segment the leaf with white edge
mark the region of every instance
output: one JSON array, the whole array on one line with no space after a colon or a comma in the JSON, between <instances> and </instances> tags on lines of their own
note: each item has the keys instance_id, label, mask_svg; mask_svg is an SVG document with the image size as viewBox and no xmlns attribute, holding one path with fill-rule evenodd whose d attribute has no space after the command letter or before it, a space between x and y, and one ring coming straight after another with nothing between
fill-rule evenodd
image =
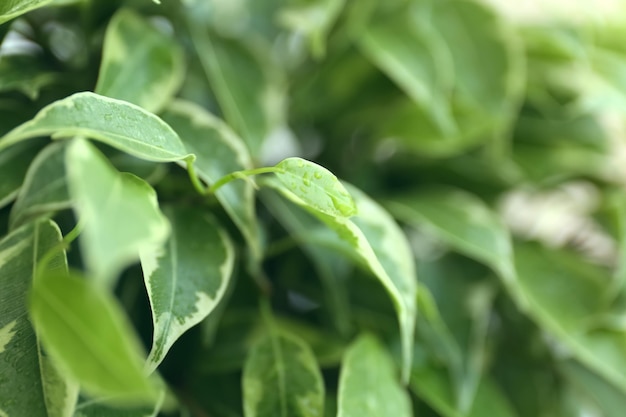
<instances>
[{"instance_id":1,"label":"leaf with white edge","mask_svg":"<svg viewBox=\"0 0 626 417\"><path fill-rule=\"evenodd\" d=\"M326 39L333 25L338 18L345 4L345 0L318 0L312 1L295 2L296 4L290 3L281 10L278 15L278 21L284 26L294 32L303 34L308 39L312 55L318 59L324 56L326 48Z\"/></svg>"},{"instance_id":2,"label":"leaf with white edge","mask_svg":"<svg viewBox=\"0 0 626 417\"><path fill-rule=\"evenodd\" d=\"M32 223L13 232L0 241L0 330L0 416L33 416L68 417L72 415L78 392L78 385L69 382L60 374L42 351L27 314L27 292L34 280L34 271L41 267L40 260L61 243L61 235L57 225L50 221ZM67 269L64 251L58 250L47 263L47 271L64 273Z\"/></svg>"},{"instance_id":3,"label":"leaf with white edge","mask_svg":"<svg viewBox=\"0 0 626 417\"><path fill-rule=\"evenodd\" d=\"M170 104L162 115L163 119L177 132L188 151L196 155L194 166L199 178L211 185L224 176L233 172L253 168L252 159L243 141L222 121L194 103L178 100ZM260 234L255 212L254 190L252 184L246 181L233 181L216 190L215 195L245 238L255 258L260 259L262 250L260 240Z\"/></svg>"},{"instance_id":4,"label":"leaf with white edge","mask_svg":"<svg viewBox=\"0 0 626 417\"><path fill-rule=\"evenodd\" d=\"M296 336L277 328L272 322L267 330L251 348L244 366L242 387L243 385L244 417L322 417L324 405L324 386L321 373L310 347Z\"/></svg>"},{"instance_id":5,"label":"leaf with white edge","mask_svg":"<svg viewBox=\"0 0 626 417\"><path fill-rule=\"evenodd\" d=\"M330 215L313 208L281 183L270 178L265 178L261 184L275 188L288 199L309 211L337 234L326 237L333 241L329 243L345 253L378 278L390 295L397 313L402 343L402 375L404 380L408 381L412 359L412 349L417 313L417 277L412 253L406 237L390 215L373 200L355 187L346 185L347 190L354 200L358 215L350 219Z\"/></svg>"},{"instance_id":6,"label":"leaf with white edge","mask_svg":"<svg viewBox=\"0 0 626 417\"><path fill-rule=\"evenodd\" d=\"M345 354L341 369L338 392L338 417L409 417L413 415L410 397L398 379L394 362L389 353L385 349L372 335L362 335L349 347Z\"/></svg>"},{"instance_id":7,"label":"leaf with white edge","mask_svg":"<svg viewBox=\"0 0 626 417\"><path fill-rule=\"evenodd\" d=\"M96 396L107 397L119 404L155 404L158 399L157 389L144 370L140 344L131 325L113 296L82 277L65 273L44 273L35 281L30 296L30 314L36 330L41 339L46 350L54 361L62 370L76 380L86 392Z\"/></svg>"},{"instance_id":8,"label":"leaf with white edge","mask_svg":"<svg viewBox=\"0 0 626 417\"><path fill-rule=\"evenodd\" d=\"M15 128L0 139L0 151L9 146L29 138L52 135L53 139L81 136L97 140L139 158L159 162L168 162L182 160L189 160L194 157L188 154L178 135L164 122L158 117L131 103L106 97L90 92L81 92L52 103L44 108L31 120Z\"/></svg>"},{"instance_id":9,"label":"leaf with white edge","mask_svg":"<svg viewBox=\"0 0 626 417\"><path fill-rule=\"evenodd\" d=\"M68 186L75 210L84 226L80 241L84 261L92 277L100 284L112 286L117 274L125 267L138 260L140 250L162 245L168 237L169 231L168 221L159 210L155 191L144 181L131 174L117 172L95 147L84 139L74 139L67 148L66 161Z\"/></svg>"},{"instance_id":10,"label":"leaf with white edge","mask_svg":"<svg viewBox=\"0 0 626 417\"><path fill-rule=\"evenodd\" d=\"M230 280L234 264L234 248L228 237L202 209L170 207L164 211L170 221L172 230L165 248L148 251L142 251L141 258L145 282L152 309L154 327L152 349L148 358L148 368L152 371L159 365L175 341L185 332L208 316L221 300Z\"/></svg>"},{"instance_id":11,"label":"leaf with white edge","mask_svg":"<svg viewBox=\"0 0 626 417\"><path fill-rule=\"evenodd\" d=\"M72 207L68 192L67 185L65 164L66 142L50 144L37 155L28 169L25 180L11 211L10 222L12 228L17 227L33 217L50 213Z\"/></svg>"},{"instance_id":12,"label":"leaf with white edge","mask_svg":"<svg viewBox=\"0 0 626 417\"><path fill-rule=\"evenodd\" d=\"M476 196L461 190L450 188L442 188L403 196L389 201L386 205L394 216L400 220L412 226L425 227L456 250L489 266L499 273L505 282L515 281L515 273L513 265L513 254L510 236L506 227L498 215Z\"/></svg>"},{"instance_id":13,"label":"leaf with white edge","mask_svg":"<svg viewBox=\"0 0 626 417\"><path fill-rule=\"evenodd\" d=\"M276 67L268 68L269 62L264 62L245 45L231 40L221 39L208 33L205 27L192 24L192 40L205 73L227 122L243 139L254 157L259 156L263 143L271 131L282 123L284 92L275 76L282 70Z\"/></svg>"},{"instance_id":14,"label":"leaf with white edge","mask_svg":"<svg viewBox=\"0 0 626 417\"><path fill-rule=\"evenodd\" d=\"M0 182L0 208L10 203L16 196L24 181L27 170L37 150L41 148L41 143L25 143L0 152L0 178L3 178Z\"/></svg>"},{"instance_id":15,"label":"leaf with white edge","mask_svg":"<svg viewBox=\"0 0 626 417\"><path fill-rule=\"evenodd\" d=\"M160 111L179 89L184 77L184 57L180 46L138 14L126 9L121 9L111 20L107 29L104 42L103 54L98 81L95 90L98 94L130 102L155 113Z\"/></svg>"},{"instance_id":16,"label":"leaf with white edge","mask_svg":"<svg viewBox=\"0 0 626 417\"><path fill-rule=\"evenodd\" d=\"M53 0L3 0L0 4L0 24L10 20L27 12L44 6L51 2Z\"/></svg>"},{"instance_id":17,"label":"leaf with white edge","mask_svg":"<svg viewBox=\"0 0 626 417\"><path fill-rule=\"evenodd\" d=\"M294 157L285 159L276 165L277 170L275 174L280 181L289 191L302 200L302 204L306 204L315 209L327 215L338 217L349 217L358 213L352 197L334 174L317 164L301 158Z\"/></svg>"}]
</instances>

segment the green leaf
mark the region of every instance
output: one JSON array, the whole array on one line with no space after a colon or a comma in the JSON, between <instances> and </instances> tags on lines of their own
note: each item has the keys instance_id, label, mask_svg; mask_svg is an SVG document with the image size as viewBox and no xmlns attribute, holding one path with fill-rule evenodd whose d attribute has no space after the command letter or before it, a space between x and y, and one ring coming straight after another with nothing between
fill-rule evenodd
<instances>
[{"instance_id":1,"label":"green leaf","mask_svg":"<svg viewBox=\"0 0 626 417\"><path fill-rule=\"evenodd\" d=\"M208 184L212 184L224 176L233 172L253 168L251 157L244 143L226 124L197 105L192 103L178 100L168 106L162 116L165 121L178 133L188 151L196 155L194 166L199 177ZM262 250L260 240L258 224L255 213L255 205L253 185L246 181L234 181L217 190L215 195L243 235L256 258L260 259Z\"/></svg>"},{"instance_id":2,"label":"green leaf","mask_svg":"<svg viewBox=\"0 0 626 417\"><path fill-rule=\"evenodd\" d=\"M333 217L349 217L355 215L357 211L353 198L337 178L328 170L314 163L300 158L295 157L285 159L276 165L277 170L275 174L282 184L294 195L301 199L300 205L305 205Z\"/></svg>"},{"instance_id":3,"label":"green leaf","mask_svg":"<svg viewBox=\"0 0 626 417\"><path fill-rule=\"evenodd\" d=\"M411 99L423 109L431 112L436 125L444 132L454 133L457 129L447 98L453 85L454 73L451 67L450 57L446 52L445 46L429 24L421 24L409 10L400 10L387 16L378 16L355 33L358 45L367 57L401 87Z\"/></svg>"},{"instance_id":4,"label":"green leaf","mask_svg":"<svg viewBox=\"0 0 626 417\"><path fill-rule=\"evenodd\" d=\"M87 92L82 92L57 101L41 109L35 118L15 128L0 139L0 150L28 138L52 135L54 139L83 136L100 141L139 158L161 162L176 161L190 158L178 136L169 126L156 116L133 104Z\"/></svg>"},{"instance_id":5,"label":"green leaf","mask_svg":"<svg viewBox=\"0 0 626 417\"><path fill-rule=\"evenodd\" d=\"M244 365L243 377L244 413L246 417L322 417L324 405L324 386L321 373L309 346L297 337L277 327L268 320L268 329L252 347Z\"/></svg>"},{"instance_id":6,"label":"green leaf","mask_svg":"<svg viewBox=\"0 0 626 417\"><path fill-rule=\"evenodd\" d=\"M492 378L487 377L481 378L471 409L466 413L459 412L454 406L454 392L453 387L444 371L431 364L426 367L416 368L412 374L410 387L413 392L435 410L443 417L480 417L487 416L516 417L517 415L505 395Z\"/></svg>"},{"instance_id":7,"label":"green leaf","mask_svg":"<svg viewBox=\"0 0 626 417\"><path fill-rule=\"evenodd\" d=\"M121 404L154 404L157 400L157 390L144 371L140 345L131 326L120 307L110 293L99 288L80 276L63 273L45 273L35 281L30 297L30 312L35 328L43 343L46 350L63 371L79 382L84 390L93 395L107 397Z\"/></svg>"},{"instance_id":8,"label":"green leaf","mask_svg":"<svg viewBox=\"0 0 626 417\"><path fill-rule=\"evenodd\" d=\"M606 295L607 275L605 271L584 261L578 256L561 251L550 250L534 245L520 245L515 245L515 262L519 283L516 289L518 294L512 294L514 298L526 300L528 307L524 312L530 317L543 329L551 334L566 347L576 359L607 380L624 393L626 393L626 331L607 328L598 321L607 311L604 304Z\"/></svg>"},{"instance_id":9,"label":"green leaf","mask_svg":"<svg viewBox=\"0 0 626 417\"><path fill-rule=\"evenodd\" d=\"M344 358L341 370L338 392L338 417L412 417L412 409L410 397L398 380L393 361L389 354L373 336L365 335L359 337L347 351Z\"/></svg>"},{"instance_id":10,"label":"green leaf","mask_svg":"<svg viewBox=\"0 0 626 417\"><path fill-rule=\"evenodd\" d=\"M145 282L151 304L154 327L152 349L148 358L148 367L151 371L158 366L176 340L191 327L197 324L210 314L221 300L227 287L233 271L234 261L234 248L226 233L206 214L201 209L172 207L165 211L171 223L172 232L165 248L142 252L141 259Z\"/></svg>"},{"instance_id":11,"label":"green leaf","mask_svg":"<svg viewBox=\"0 0 626 417\"><path fill-rule=\"evenodd\" d=\"M1 24L23 14L28 12L28 11L42 7L51 2L53 0L4 0L0 5L0 24Z\"/></svg>"},{"instance_id":12,"label":"green leaf","mask_svg":"<svg viewBox=\"0 0 626 417\"><path fill-rule=\"evenodd\" d=\"M277 16L279 23L293 32L301 34L307 38L312 55L316 58L321 58L325 55L326 45L326 39L332 27L338 18L345 4L345 0L315 0L313 1L306 0L300 1L292 2L284 7Z\"/></svg>"},{"instance_id":13,"label":"green leaf","mask_svg":"<svg viewBox=\"0 0 626 417\"><path fill-rule=\"evenodd\" d=\"M244 44L219 38L208 34L205 29L192 24L192 40L203 68L227 122L243 139L254 157L258 157L265 139L274 128L279 125L283 110L282 105L284 93L278 84L277 75L281 72L279 67L266 68L269 64L263 61Z\"/></svg>"},{"instance_id":14,"label":"green leaf","mask_svg":"<svg viewBox=\"0 0 626 417\"><path fill-rule=\"evenodd\" d=\"M489 266L499 273L506 282L515 281L515 274L513 264L513 255L510 237L507 229L503 222L488 206L475 196L462 190L450 188L441 188L402 196L391 200L386 205L396 218L412 226L425 227L449 245L454 249Z\"/></svg>"},{"instance_id":15,"label":"green leaf","mask_svg":"<svg viewBox=\"0 0 626 417\"><path fill-rule=\"evenodd\" d=\"M27 292L34 280L34 271L40 268L42 258L56 247L57 251L49 260L47 270L51 272L64 273L67 269L65 254L58 246L61 242L61 235L57 225L50 221L42 221L17 229L0 241L0 283L1 291L0 317L0 415L9 417L26 415L31 416L68 417L72 415L78 392L76 384L68 382L63 374L59 373L42 350L27 315Z\"/></svg>"},{"instance_id":16,"label":"green leaf","mask_svg":"<svg viewBox=\"0 0 626 417\"><path fill-rule=\"evenodd\" d=\"M403 379L408 380L410 369L413 339L417 312L416 300L417 290L417 279L411 250L405 236L393 219L387 212L369 197L351 185L346 187L356 204L358 215L350 219L332 216L312 207L289 189L277 181L265 180L264 184L276 189L291 201L308 210L336 233L325 237L330 240L330 246L334 245L356 261L380 280L392 299L397 312L401 335L403 356L402 365Z\"/></svg>"},{"instance_id":17,"label":"green leaf","mask_svg":"<svg viewBox=\"0 0 626 417\"><path fill-rule=\"evenodd\" d=\"M40 60L30 55L20 55L16 54L3 56L0 60L0 92L18 90L33 100L37 99L41 88L46 86L58 79L58 75L43 69Z\"/></svg>"},{"instance_id":18,"label":"green leaf","mask_svg":"<svg viewBox=\"0 0 626 417\"><path fill-rule=\"evenodd\" d=\"M99 94L133 103L151 112L157 113L167 104L182 84L184 73L184 55L179 45L152 25L142 17L127 9L121 9L111 20L106 32L99 76L95 91Z\"/></svg>"},{"instance_id":19,"label":"green leaf","mask_svg":"<svg viewBox=\"0 0 626 417\"><path fill-rule=\"evenodd\" d=\"M24 183L19 193L11 212L10 223L12 228L18 227L26 221L36 216L50 214L56 211L71 208L71 201L68 194L65 164L66 143L62 142L52 144L48 146L38 154L28 169Z\"/></svg>"},{"instance_id":20,"label":"green leaf","mask_svg":"<svg viewBox=\"0 0 626 417\"><path fill-rule=\"evenodd\" d=\"M41 143L24 143L7 150L0 152L0 178L3 178L0 182L0 208L10 203L16 196L23 183L28 168L35 154L41 147Z\"/></svg>"},{"instance_id":21,"label":"green leaf","mask_svg":"<svg viewBox=\"0 0 626 417\"><path fill-rule=\"evenodd\" d=\"M167 238L169 231L169 223L159 210L156 194L147 183L131 174L117 172L92 144L83 139L74 139L67 149L66 163L68 175L68 186L75 210L85 227L80 240L83 258L91 275L101 284L112 285L116 276L122 269L138 259L140 250L162 245Z\"/></svg>"},{"instance_id":22,"label":"green leaf","mask_svg":"<svg viewBox=\"0 0 626 417\"><path fill-rule=\"evenodd\" d=\"M602 411L604 417L620 417L626 406L626 397L623 391L618 390L601 378L578 363L573 361L566 361L559 367L566 377L574 386L587 395L589 395L594 402L597 408Z\"/></svg>"},{"instance_id":23,"label":"green leaf","mask_svg":"<svg viewBox=\"0 0 626 417\"><path fill-rule=\"evenodd\" d=\"M162 400L157 401L156 406L145 406L119 407L111 406L106 400L100 401L89 398L79 402L76 407L73 417L157 417L162 404Z\"/></svg>"}]
</instances>

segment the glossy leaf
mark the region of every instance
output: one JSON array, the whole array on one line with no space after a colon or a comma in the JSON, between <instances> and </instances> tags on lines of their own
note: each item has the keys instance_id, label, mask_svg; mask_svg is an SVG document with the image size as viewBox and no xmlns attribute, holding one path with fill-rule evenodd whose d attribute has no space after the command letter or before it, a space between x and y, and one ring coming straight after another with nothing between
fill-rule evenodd
<instances>
[{"instance_id":1,"label":"glossy leaf","mask_svg":"<svg viewBox=\"0 0 626 417\"><path fill-rule=\"evenodd\" d=\"M293 202L308 210L336 233L324 237L328 244L345 253L377 277L386 289L394 304L398 318L402 343L403 358L402 363L402 374L404 379L408 380L411 361L413 339L417 310L416 302L417 280L412 254L406 238L391 216L381 207L364 193L352 186L345 187L356 203L358 216L351 219L331 216L311 207L279 182L269 180L263 183L276 189Z\"/></svg>"},{"instance_id":2,"label":"glossy leaf","mask_svg":"<svg viewBox=\"0 0 626 417\"><path fill-rule=\"evenodd\" d=\"M281 97L283 93L277 86L278 81L273 79L279 69L273 67L271 72L265 68L266 63L263 62L245 46L234 41L228 41L209 34L204 29L193 24L192 39L196 50L205 73L227 122L241 137L245 142L253 157L258 157L263 144L267 136L279 122L280 116L276 111L282 111Z\"/></svg>"},{"instance_id":3,"label":"glossy leaf","mask_svg":"<svg viewBox=\"0 0 626 417\"><path fill-rule=\"evenodd\" d=\"M390 355L373 336L365 335L357 339L345 354L341 370L338 392L338 417L412 417L412 408L410 398L396 375L394 363Z\"/></svg>"},{"instance_id":4,"label":"glossy leaf","mask_svg":"<svg viewBox=\"0 0 626 417\"><path fill-rule=\"evenodd\" d=\"M42 7L51 2L53 0L4 0L0 5L0 24L1 24L16 17L28 12L28 11Z\"/></svg>"},{"instance_id":5,"label":"glossy leaf","mask_svg":"<svg viewBox=\"0 0 626 417\"><path fill-rule=\"evenodd\" d=\"M29 167L23 184L11 213L11 227L16 228L31 218L40 215L49 214L59 210L70 208L71 204L67 188L65 161L66 144L63 142L50 145L40 152Z\"/></svg>"},{"instance_id":6,"label":"glossy leaf","mask_svg":"<svg viewBox=\"0 0 626 417\"><path fill-rule=\"evenodd\" d=\"M171 223L172 231L165 248L142 252L141 258L145 281L151 306L154 326L152 349L148 358L148 367L152 370L158 366L174 343L182 334L208 316L222 299L233 271L234 259L234 248L225 232L206 214L200 209L171 207L165 211Z\"/></svg>"},{"instance_id":7,"label":"glossy leaf","mask_svg":"<svg viewBox=\"0 0 626 417\"><path fill-rule=\"evenodd\" d=\"M25 143L0 152L0 178L3 178L0 182L0 208L13 201L22 185L29 165L33 159L34 155L41 146L39 143Z\"/></svg>"},{"instance_id":8,"label":"glossy leaf","mask_svg":"<svg viewBox=\"0 0 626 417\"><path fill-rule=\"evenodd\" d=\"M55 139L82 136L97 140L140 158L161 162L182 160L190 158L176 133L158 117L130 103L102 96L89 92L82 92L57 101L45 107L31 120L15 128L0 139L0 150L23 140L35 137L52 135Z\"/></svg>"},{"instance_id":9,"label":"glossy leaf","mask_svg":"<svg viewBox=\"0 0 626 417\"><path fill-rule=\"evenodd\" d=\"M156 388L143 371L143 362L139 343L123 312L109 292L95 286L82 277L74 275L48 273L36 280L30 298L30 312L33 322L46 350L63 371L67 373L80 383L82 388L93 395L113 398L120 403L137 403L154 404L157 399Z\"/></svg>"},{"instance_id":10,"label":"glossy leaf","mask_svg":"<svg viewBox=\"0 0 626 417\"><path fill-rule=\"evenodd\" d=\"M61 235L57 225L50 221L42 221L17 229L0 241L0 286L2 287L0 309L0 415L9 417L26 415L31 416L68 417L72 415L78 392L76 384L68 382L66 377L57 370L55 366L43 352L28 317L27 310L27 293L32 284L35 271L42 267L41 260L54 248L58 249L61 241ZM63 273L68 269L65 254L62 250L58 250L47 262L46 270L50 272Z\"/></svg>"},{"instance_id":11,"label":"glossy leaf","mask_svg":"<svg viewBox=\"0 0 626 417\"><path fill-rule=\"evenodd\" d=\"M99 76L95 91L99 94L133 103L151 112L158 113L177 91L183 81L184 71L184 58L180 46L139 15L127 9L121 9L111 20L106 32Z\"/></svg>"},{"instance_id":12,"label":"glossy leaf","mask_svg":"<svg viewBox=\"0 0 626 417\"><path fill-rule=\"evenodd\" d=\"M139 251L162 245L168 237L169 227L167 220L159 210L155 191L146 183L132 174L118 173L92 144L82 139L75 139L68 147L66 161L69 191L77 213L84 227L80 242L84 260L92 276L101 284L111 286L117 274L125 267L139 258Z\"/></svg>"},{"instance_id":13,"label":"glossy leaf","mask_svg":"<svg viewBox=\"0 0 626 417\"><path fill-rule=\"evenodd\" d=\"M243 379L244 413L246 417L322 417L324 400L324 386L321 373L310 348L301 340L295 336L277 328L270 324L266 332L251 348L244 367Z\"/></svg>"},{"instance_id":14,"label":"glossy leaf","mask_svg":"<svg viewBox=\"0 0 626 417\"><path fill-rule=\"evenodd\" d=\"M296 33L301 34L307 38L312 55L318 59L324 56L326 48L326 39L333 25L338 18L345 4L345 0L317 0L299 2L285 6L278 15L278 19L281 24Z\"/></svg>"},{"instance_id":15,"label":"glossy leaf","mask_svg":"<svg viewBox=\"0 0 626 417\"><path fill-rule=\"evenodd\" d=\"M294 195L302 200L302 204L333 217L349 217L358 213L353 199L336 177L328 170L312 162L299 158L286 158L276 165L277 170L275 174L282 184Z\"/></svg>"},{"instance_id":16,"label":"glossy leaf","mask_svg":"<svg viewBox=\"0 0 626 417\"><path fill-rule=\"evenodd\" d=\"M212 184L224 176L233 172L253 168L252 161L249 153L244 143L226 124L197 105L190 102L176 101L168 106L162 117L179 135L188 151L196 155L194 166L199 177L208 184ZM243 235L256 258L261 258L261 248L259 232L255 212L254 190L252 184L246 181L233 181L217 190L215 195L228 213Z\"/></svg>"}]
</instances>

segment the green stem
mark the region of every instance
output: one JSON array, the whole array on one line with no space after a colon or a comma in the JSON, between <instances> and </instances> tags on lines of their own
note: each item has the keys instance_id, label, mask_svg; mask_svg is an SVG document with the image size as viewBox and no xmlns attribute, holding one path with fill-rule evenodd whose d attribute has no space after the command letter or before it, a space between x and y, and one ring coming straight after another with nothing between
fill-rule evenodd
<instances>
[{"instance_id":1,"label":"green stem","mask_svg":"<svg viewBox=\"0 0 626 417\"><path fill-rule=\"evenodd\" d=\"M80 219L75 226L68 234L64 236L61 242L53 247L46 253L42 257L39 261L36 268L35 273L35 278L39 272L45 270L49 263L58 252L68 249L73 241L79 236L83 227L83 223Z\"/></svg>"},{"instance_id":2,"label":"green stem","mask_svg":"<svg viewBox=\"0 0 626 417\"><path fill-rule=\"evenodd\" d=\"M208 194L214 193L220 188L224 185L236 179L245 179L250 176L267 173L279 172L282 171L280 168L274 167L263 167L254 169L237 171L226 175L213 184L206 192Z\"/></svg>"},{"instance_id":3,"label":"green stem","mask_svg":"<svg viewBox=\"0 0 626 417\"><path fill-rule=\"evenodd\" d=\"M203 185L196 172L194 164L194 160L187 160L187 169L190 180L192 184L199 194L204 195L209 194L207 188Z\"/></svg>"}]
</instances>

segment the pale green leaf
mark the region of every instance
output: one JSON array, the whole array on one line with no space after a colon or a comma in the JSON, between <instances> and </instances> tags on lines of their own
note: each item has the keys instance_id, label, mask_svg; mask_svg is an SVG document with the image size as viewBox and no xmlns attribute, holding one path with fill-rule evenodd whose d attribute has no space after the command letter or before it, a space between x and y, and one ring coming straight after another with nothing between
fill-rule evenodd
<instances>
[{"instance_id":1,"label":"pale green leaf","mask_svg":"<svg viewBox=\"0 0 626 417\"><path fill-rule=\"evenodd\" d=\"M233 172L252 168L253 164L249 153L244 143L226 124L197 105L190 102L176 101L167 107L162 117L177 132L188 151L196 155L194 166L199 177L208 184L212 184L224 176ZM246 181L234 181L218 189L215 195L245 238L255 257L261 259L261 247L258 226L255 213L254 191L252 184Z\"/></svg>"},{"instance_id":2,"label":"pale green leaf","mask_svg":"<svg viewBox=\"0 0 626 417\"><path fill-rule=\"evenodd\" d=\"M456 250L489 266L499 273L505 281L513 281L515 277L513 265L511 240L507 229L502 220L484 203L479 199L471 194L461 190L450 188L441 188L407 195L391 200L386 204L395 217L412 226L425 227Z\"/></svg>"},{"instance_id":3,"label":"pale green leaf","mask_svg":"<svg viewBox=\"0 0 626 417\"><path fill-rule=\"evenodd\" d=\"M41 143L25 143L0 152L0 178L3 178L0 182L0 208L11 202L16 196L24 180L28 168L35 154L41 147Z\"/></svg>"},{"instance_id":4,"label":"pale green leaf","mask_svg":"<svg viewBox=\"0 0 626 417\"><path fill-rule=\"evenodd\" d=\"M66 158L68 186L75 210L84 226L80 241L84 261L93 278L101 284L112 285L117 274L125 267L138 260L140 250L147 249L164 244L169 232L169 223L159 210L155 192L147 183L131 174L117 172L92 144L83 139L75 139L68 147Z\"/></svg>"},{"instance_id":5,"label":"pale green leaf","mask_svg":"<svg viewBox=\"0 0 626 417\"><path fill-rule=\"evenodd\" d=\"M351 186L345 186L354 199L358 215L350 219L332 216L310 206L281 183L268 179L262 183L276 189L293 202L306 209L336 233L324 237L330 244L345 253L378 278L388 292L395 306L399 322L403 353L402 374L404 379L408 380L410 369L413 339L417 312L416 300L417 294L417 279L413 257L406 237L390 215L375 202L361 191Z\"/></svg>"},{"instance_id":6,"label":"pale green leaf","mask_svg":"<svg viewBox=\"0 0 626 417\"><path fill-rule=\"evenodd\" d=\"M11 212L10 223L12 228L18 227L26 221L36 216L49 214L59 210L70 208L71 204L67 188L65 161L66 143L62 142L51 144L38 154L28 169L24 183L19 193Z\"/></svg>"},{"instance_id":7,"label":"pale green leaf","mask_svg":"<svg viewBox=\"0 0 626 417\"><path fill-rule=\"evenodd\" d=\"M92 398L86 398L77 404L75 410L73 417L157 417L161 408L164 396L162 395L155 406L126 406L122 407L110 405L110 399L108 402L105 400L99 401Z\"/></svg>"},{"instance_id":8,"label":"pale green leaf","mask_svg":"<svg viewBox=\"0 0 626 417\"><path fill-rule=\"evenodd\" d=\"M279 86L276 74L280 72L279 68L266 68L269 64L263 61L243 44L218 38L207 33L206 28L193 25L192 39L203 68L227 122L244 140L253 156L258 157L266 137L280 122L284 92Z\"/></svg>"},{"instance_id":9,"label":"pale green leaf","mask_svg":"<svg viewBox=\"0 0 626 417\"><path fill-rule=\"evenodd\" d=\"M157 390L143 369L143 361L139 342L130 324L127 320L121 308L111 294L94 285L82 277L60 273L45 273L35 281L30 297L30 314L37 332L41 339L46 350L62 370L79 382L85 391L96 396L109 397L122 404L154 404L157 400Z\"/></svg>"},{"instance_id":10,"label":"pale green leaf","mask_svg":"<svg viewBox=\"0 0 626 417\"><path fill-rule=\"evenodd\" d=\"M0 303L0 416L68 417L72 415L79 388L60 374L42 351L27 314L27 292L34 280L34 271L40 267L40 261L53 247L58 250L50 259L47 265L47 271L62 273L68 269L64 252L57 249L62 239L57 225L50 221L42 221L17 229L0 241Z\"/></svg>"},{"instance_id":11,"label":"pale green leaf","mask_svg":"<svg viewBox=\"0 0 626 417\"><path fill-rule=\"evenodd\" d=\"M294 157L285 159L276 165L277 170L275 174L281 183L294 195L301 199L300 205L306 205L327 215L337 217L349 217L358 213L353 199L338 179L328 170L312 162L300 158Z\"/></svg>"},{"instance_id":12,"label":"pale green leaf","mask_svg":"<svg viewBox=\"0 0 626 417\"><path fill-rule=\"evenodd\" d=\"M575 358L611 383L622 392L626 394L626 332L604 327L597 319L607 312L604 304L606 292L607 275L605 271L583 260L578 256L561 251L550 250L534 245L515 245L515 262L519 283L515 289L517 293L511 295L517 299L525 299L529 308L524 312L530 317L543 329L552 335L569 350Z\"/></svg>"},{"instance_id":13,"label":"pale green leaf","mask_svg":"<svg viewBox=\"0 0 626 417\"><path fill-rule=\"evenodd\" d=\"M573 361L567 361L560 365L561 370L568 380L579 390L591 397L597 408L603 412L603 417L621 417L626 407L626 396L623 391L618 390L601 378L578 363Z\"/></svg>"},{"instance_id":14,"label":"pale green leaf","mask_svg":"<svg viewBox=\"0 0 626 417\"><path fill-rule=\"evenodd\" d=\"M385 349L373 336L365 335L359 337L347 351L344 358L341 370L338 392L338 417L412 417L412 408L410 398L396 375L395 365L389 353Z\"/></svg>"},{"instance_id":15,"label":"pale green leaf","mask_svg":"<svg viewBox=\"0 0 626 417\"><path fill-rule=\"evenodd\" d=\"M272 323L264 334L251 348L244 366L243 381L244 411L245 417L322 417L324 404L324 386L321 373L310 347L296 336L279 329Z\"/></svg>"},{"instance_id":16,"label":"pale green leaf","mask_svg":"<svg viewBox=\"0 0 626 417\"><path fill-rule=\"evenodd\" d=\"M3 0L0 4L0 24L1 24L16 17L28 12L28 11L42 7L51 2L53 0Z\"/></svg>"},{"instance_id":17,"label":"pale green leaf","mask_svg":"<svg viewBox=\"0 0 626 417\"><path fill-rule=\"evenodd\" d=\"M152 25L142 17L127 9L122 9L111 19L105 36L102 59L98 81L95 91L102 95L130 102L155 113L159 112L173 96L181 85L184 75L184 55L179 45Z\"/></svg>"},{"instance_id":18,"label":"pale green leaf","mask_svg":"<svg viewBox=\"0 0 626 417\"><path fill-rule=\"evenodd\" d=\"M312 55L318 59L324 56L326 49L326 39L332 27L338 18L345 4L345 0L315 0L313 1L306 0L300 1L292 2L284 7L278 14L278 21L284 26L293 32L298 33L307 38Z\"/></svg>"},{"instance_id":19,"label":"pale green leaf","mask_svg":"<svg viewBox=\"0 0 626 417\"><path fill-rule=\"evenodd\" d=\"M142 252L141 259L146 285L151 306L154 326L152 349L148 358L148 369L153 370L160 364L170 348L181 335L209 315L221 300L227 287L233 271L234 259L234 248L226 233L201 209L170 207L165 212L170 221L172 230L169 240L165 247Z\"/></svg>"},{"instance_id":20,"label":"pale green leaf","mask_svg":"<svg viewBox=\"0 0 626 417\"><path fill-rule=\"evenodd\" d=\"M428 22L418 22L411 11L402 9L387 16L378 16L355 34L359 47L370 60L397 83L419 107L431 113L435 123L441 131L453 134L457 128L447 99L453 85L454 75L451 59L442 41ZM428 12L424 9L421 16L426 16Z\"/></svg>"},{"instance_id":21,"label":"pale green leaf","mask_svg":"<svg viewBox=\"0 0 626 417\"><path fill-rule=\"evenodd\" d=\"M55 138L66 138L76 136L82 136L100 141L139 158L162 162L190 159L180 139L172 129L158 117L133 104L87 92L81 92L55 102L41 109L35 118L15 128L0 139L0 150L23 140L35 137L51 135Z\"/></svg>"},{"instance_id":22,"label":"pale green leaf","mask_svg":"<svg viewBox=\"0 0 626 417\"><path fill-rule=\"evenodd\" d=\"M410 387L413 392L435 410L443 417L483 417L487 416L510 417L516 417L517 415L509 401L493 379L488 377L482 378L480 382L473 402L470 409L467 413L463 413L455 408L454 390L444 370L440 368L436 368L432 363L427 366L416 368L412 374Z\"/></svg>"}]
</instances>

